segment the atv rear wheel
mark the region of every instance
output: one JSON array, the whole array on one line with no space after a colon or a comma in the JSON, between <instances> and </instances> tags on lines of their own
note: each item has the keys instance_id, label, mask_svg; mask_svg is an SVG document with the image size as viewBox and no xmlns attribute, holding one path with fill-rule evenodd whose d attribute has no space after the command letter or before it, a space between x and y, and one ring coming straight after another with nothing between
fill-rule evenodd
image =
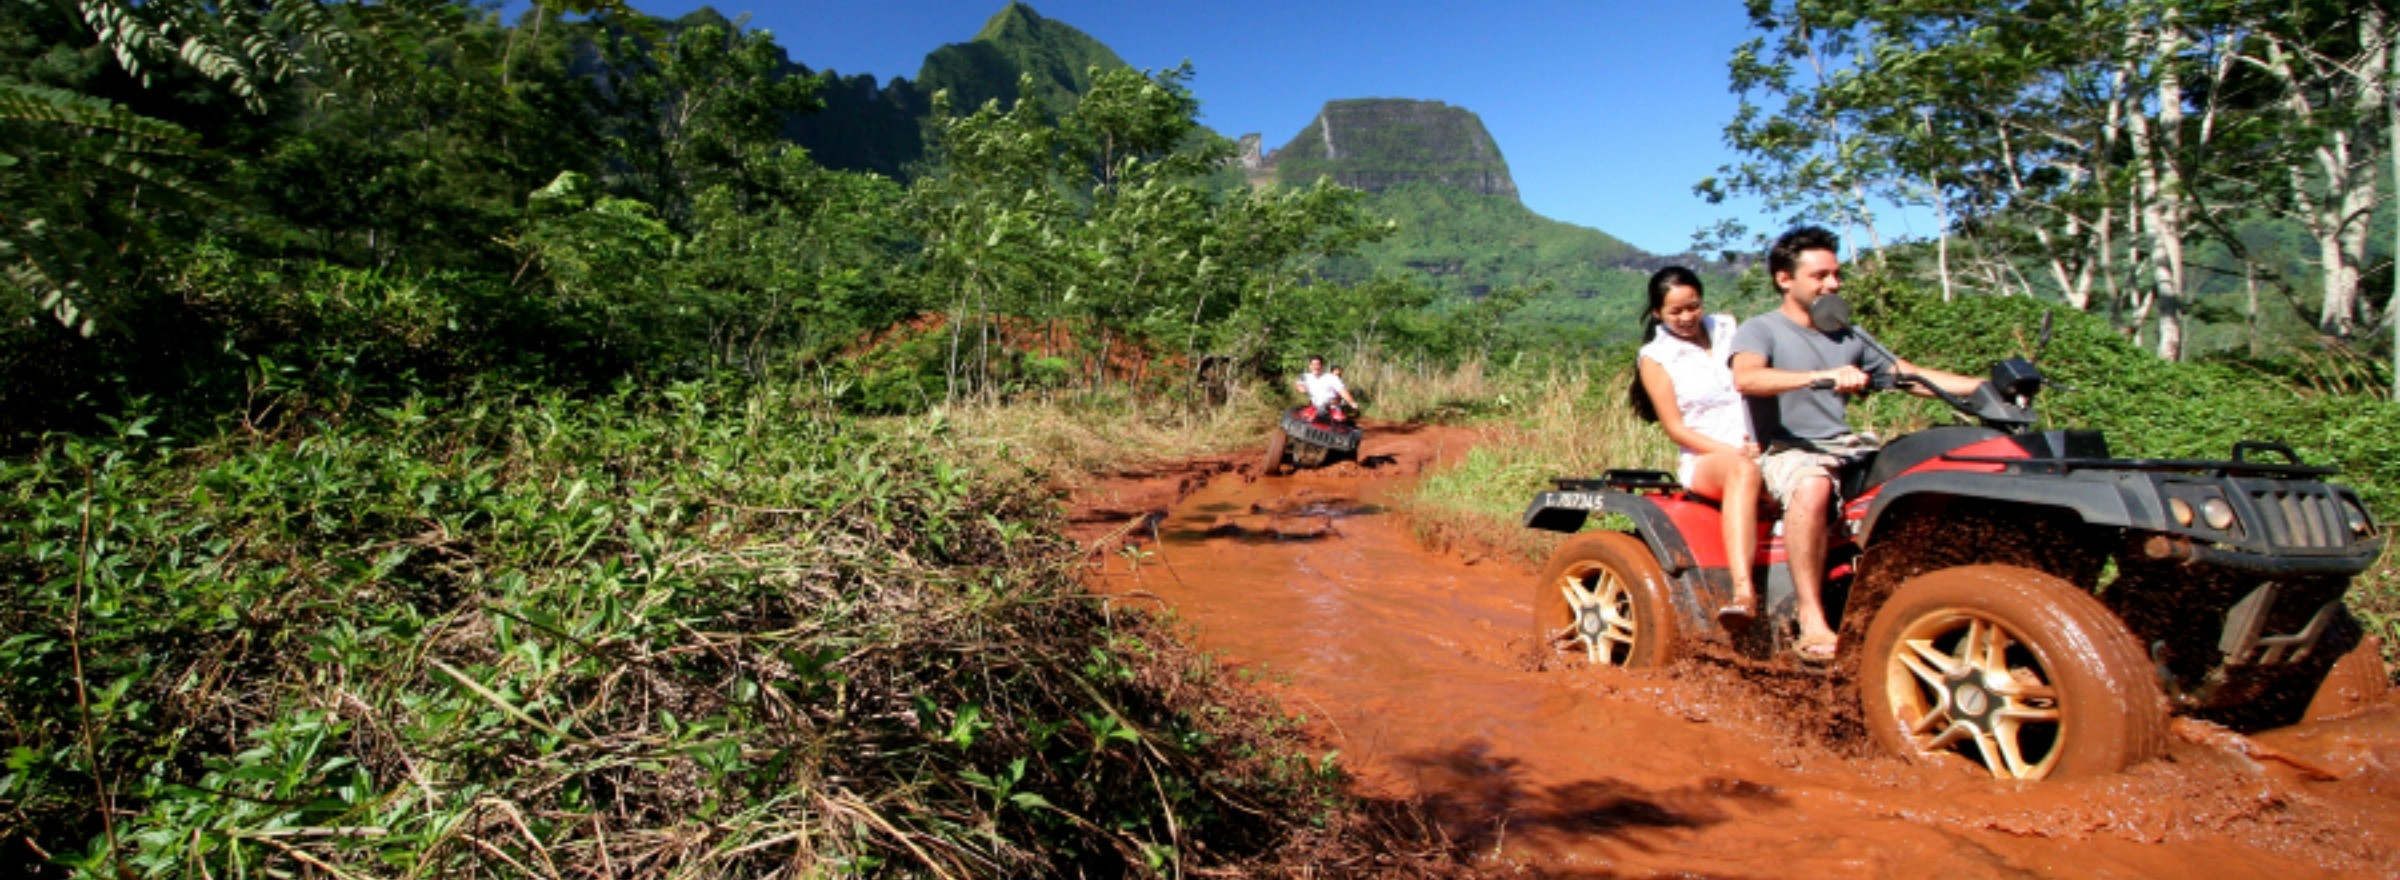
<instances>
[{"instance_id":1,"label":"atv rear wheel","mask_svg":"<svg viewBox=\"0 0 2400 880\"><path fill-rule=\"evenodd\" d=\"M1556 551L1533 590L1534 636L1546 657L1582 653L1594 664L1634 667L1663 666L1674 659L1678 634L1672 598L1666 577L1643 542L1625 533L1601 531L1575 536Z\"/></svg>"},{"instance_id":2,"label":"atv rear wheel","mask_svg":"<svg viewBox=\"0 0 2400 880\"><path fill-rule=\"evenodd\" d=\"M2088 777L2112 773L2164 751L2167 719L2154 672L2128 629L2093 596L2064 580L2025 568L1987 565L1941 569L1904 582L1877 613L1867 634L1860 675L1865 722L1879 743L1897 754L1919 758L1961 755L1998 778Z\"/></svg>"},{"instance_id":3,"label":"atv rear wheel","mask_svg":"<svg viewBox=\"0 0 2400 880\"><path fill-rule=\"evenodd\" d=\"M1271 429L1260 472L1262 476L1274 476L1280 473L1288 440L1286 432L1280 427Z\"/></svg>"}]
</instances>

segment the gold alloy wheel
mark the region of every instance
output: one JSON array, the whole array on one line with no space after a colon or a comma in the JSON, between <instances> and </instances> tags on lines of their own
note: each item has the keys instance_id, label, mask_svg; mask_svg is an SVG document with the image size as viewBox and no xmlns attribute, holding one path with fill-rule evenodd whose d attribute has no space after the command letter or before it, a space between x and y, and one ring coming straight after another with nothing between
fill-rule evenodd
<instances>
[{"instance_id":1,"label":"gold alloy wheel","mask_svg":"<svg viewBox=\"0 0 2400 880\"><path fill-rule=\"evenodd\" d=\"M1870 735L1893 754L1918 759L1973 762L1997 779L2090 778L2114 773L2165 752L2168 718L2156 668L2126 624L2086 589L2052 574L2011 565L1978 564L1931 570L1901 583L1875 612L1860 651L1859 699Z\"/></svg>"},{"instance_id":2,"label":"gold alloy wheel","mask_svg":"<svg viewBox=\"0 0 2400 880\"><path fill-rule=\"evenodd\" d=\"M2048 776L2061 754L2066 712L2050 676L2025 640L1999 621L1968 609L1953 609L1916 618L1899 634L1900 649L1890 653L1884 681L1891 705L1911 744L1929 754L1969 746L1995 778L2038 779Z\"/></svg>"},{"instance_id":3,"label":"gold alloy wheel","mask_svg":"<svg viewBox=\"0 0 2400 880\"><path fill-rule=\"evenodd\" d=\"M1590 531L1573 536L1554 551L1542 574L1531 583L1532 633L1546 655L1564 658L1571 652L1581 654L1592 664L1626 667L1659 667L1671 663L1677 655L1678 635L1672 588L1643 540L1631 534L1611 531Z\"/></svg>"},{"instance_id":4,"label":"gold alloy wheel","mask_svg":"<svg viewBox=\"0 0 2400 880\"><path fill-rule=\"evenodd\" d=\"M1633 597L1624 580L1605 565L1590 564L1572 568L1560 579L1559 588L1574 615L1571 625L1559 633L1560 641L1572 640L1581 644L1592 664L1625 665L1632 654L1638 633L1633 607Z\"/></svg>"}]
</instances>

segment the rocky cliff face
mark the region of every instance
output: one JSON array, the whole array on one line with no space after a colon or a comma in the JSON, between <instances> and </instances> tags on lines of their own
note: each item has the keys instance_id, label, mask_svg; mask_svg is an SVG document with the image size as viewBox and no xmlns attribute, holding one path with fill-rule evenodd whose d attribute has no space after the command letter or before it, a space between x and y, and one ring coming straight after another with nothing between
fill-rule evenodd
<instances>
[{"instance_id":1,"label":"rocky cliff face","mask_svg":"<svg viewBox=\"0 0 2400 880\"><path fill-rule=\"evenodd\" d=\"M1307 128L1261 163L1279 182L1303 186L1321 176L1330 176L1338 183L1374 193L1409 182L1438 183L1481 194L1517 199L1518 193L1501 152L1477 115L1442 102L1399 99L1330 100Z\"/></svg>"},{"instance_id":2,"label":"rocky cliff face","mask_svg":"<svg viewBox=\"0 0 2400 880\"><path fill-rule=\"evenodd\" d=\"M820 95L825 105L820 112L796 117L785 125L785 135L808 149L820 164L832 169L872 171L903 180L926 151L923 128L934 92L947 90L952 113L970 114L989 100L1012 106L1019 98L1020 75L1032 76L1032 97L1052 116L1063 115L1089 86L1091 71L1128 66L1111 49L1072 26L1044 18L1024 3L1010 2L994 15L971 41L943 45L927 55L916 81L898 77L879 87L873 76L833 77ZM801 76L811 73L805 66L792 65Z\"/></svg>"},{"instance_id":3,"label":"rocky cliff face","mask_svg":"<svg viewBox=\"0 0 2400 880\"><path fill-rule=\"evenodd\" d=\"M873 171L896 179L925 154L921 120L930 113L929 95L905 78L895 78L879 88L873 75L844 77L828 70L828 81L818 96L825 106L818 112L790 117L783 127L784 136L808 150L819 165L840 170ZM793 64L795 75L810 75L808 68Z\"/></svg>"}]
</instances>

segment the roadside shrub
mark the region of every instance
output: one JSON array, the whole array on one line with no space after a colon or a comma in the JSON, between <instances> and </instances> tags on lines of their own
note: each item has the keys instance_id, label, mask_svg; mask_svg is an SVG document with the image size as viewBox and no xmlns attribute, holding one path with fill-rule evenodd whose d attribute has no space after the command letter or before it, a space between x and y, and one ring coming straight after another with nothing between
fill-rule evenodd
<instances>
[{"instance_id":1,"label":"roadside shrub","mask_svg":"<svg viewBox=\"0 0 2400 880\"><path fill-rule=\"evenodd\" d=\"M1164 649L1137 616L1111 615L1074 591L1074 548L1056 536L1056 506L1029 472L967 465L940 420L865 424L836 417L822 398L780 387L695 383L586 398L497 390L424 398L277 432L238 432L193 448L151 443L137 418L103 439L57 438L0 470L0 840L0 874L47 877L56 865L79 875L556 875L562 865L593 876L1057 875L1165 873L1271 855L1331 791L1323 771L1209 706L1210 685L1173 663L1135 660Z\"/></svg>"}]
</instances>

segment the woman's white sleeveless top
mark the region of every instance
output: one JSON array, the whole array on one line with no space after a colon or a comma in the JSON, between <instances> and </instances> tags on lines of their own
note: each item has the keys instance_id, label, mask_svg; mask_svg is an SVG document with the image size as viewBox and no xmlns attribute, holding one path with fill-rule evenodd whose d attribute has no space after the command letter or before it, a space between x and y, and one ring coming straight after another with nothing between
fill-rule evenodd
<instances>
[{"instance_id":1,"label":"woman's white sleeveless top","mask_svg":"<svg viewBox=\"0 0 2400 880\"><path fill-rule=\"evenodd\" d=\"M1686 426L1710 438L1737 447L1750 441L1751 432L1747 406L1733 384L1729 364L1736 324L1731 315L1719 314L1703 318L1711 346L1705 349L1662 330L1639 350L1639 356L1657 362L1665 369L1674 388L1678 409ZM1700 453L1682 447L1679 463L1679 478L1688 484Z\"/></svg>"}]
</instances>

